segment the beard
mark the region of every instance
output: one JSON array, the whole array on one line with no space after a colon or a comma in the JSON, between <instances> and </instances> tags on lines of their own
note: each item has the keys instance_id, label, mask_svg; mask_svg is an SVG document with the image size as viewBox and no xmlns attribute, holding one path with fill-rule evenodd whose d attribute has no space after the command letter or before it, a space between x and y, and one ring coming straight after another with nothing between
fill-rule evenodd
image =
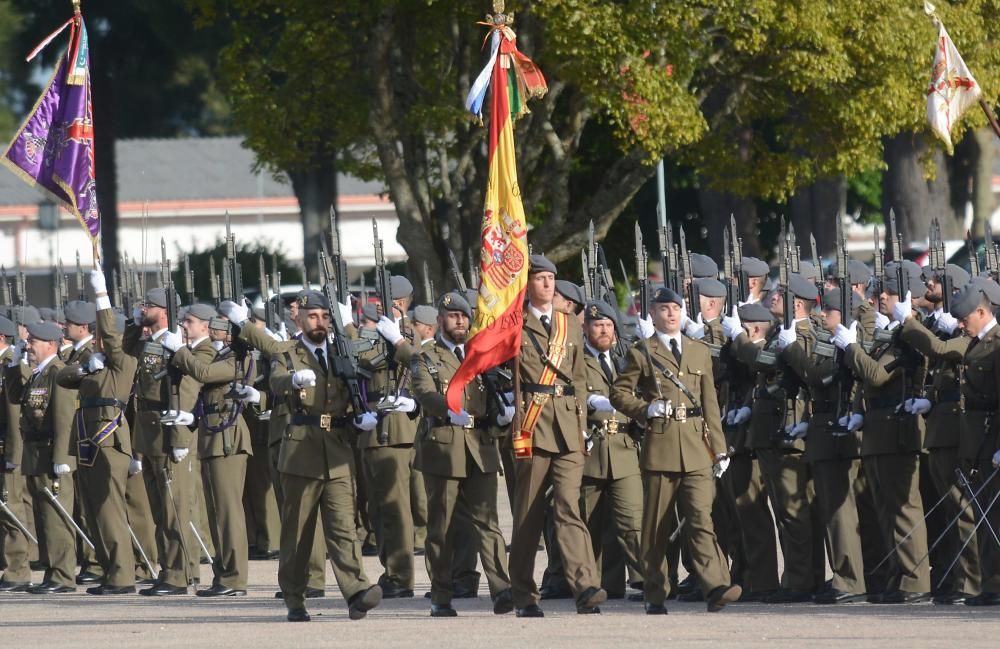
<instances>
[{"instance_id":1,"label":"beard","mask_svg":"<svg viewBox=\"0 0 1000 649\"><path fill-rule=\"evenodd\" d=\"M461 329L459 328L446 328L445 333L452 342L456 344L464 344L468 337L468 328Z\"/></svg>"},{"instance_id":2,"label":"beard","mask_svg":"<svg viewBox=\"0 0 1000 649\"><path fill-rule=\"evenodd\" d=\"M159 318L146 313L142 317L141 322L141 326L145 327L154 328L159 322Z\"/></svg>"},{"instance_id":3,"label":"beard","mask_svg":"<svg viewBox=\"0 0 1000 649\"><path fill-rule=\"evenodd\" d=\"M308 339L311 342L315 345L321 345L326 342L327 332L325 328L317 328L308 331L304 334Z\"/></svg>"}]
</instances>

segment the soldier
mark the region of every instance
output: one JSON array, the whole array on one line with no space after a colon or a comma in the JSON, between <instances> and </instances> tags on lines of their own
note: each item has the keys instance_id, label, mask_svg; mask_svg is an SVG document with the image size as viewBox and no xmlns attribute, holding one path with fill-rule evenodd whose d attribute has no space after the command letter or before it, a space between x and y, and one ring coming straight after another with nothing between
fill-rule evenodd
<instances>
[{"instance_id":1,"label":"soldier","mask_svg":"<svg viewBox=\"0 0 1000 649\"><path fill-rule=\"evenodd\" d=\"M681 336L682 298L669 288L659 288L654 295L651 314L657 333L630 351L626 367L615 383L611 401L614 407L647 426L640 462L646 478L642 526L642 546L646 614L665 614L668 567L664 559L669 533L665 518L672 515L675 502L684 518L693 562L709 611L714 612L739 599L742 591L739 585L732 585L725 557L716 540L711 515L714 492L714 477L721 477L729 463L722 434L720 414L713 381L711 356L705 344Z\"/></svg>"},{"instance_id":2,"label":"soldier","mask_svg":"<svg viewBox=\"0 0 1000 649\"><path fill-rule=\"evenodd\" d=\"M863 466L874 496L885 550L892 553L886 592L868 601L887 604L918 602L930 597L930 579L928 565L923 559L927 552L927 537L918 485L919 456L922 445L924 408L914 411L912 400L922 391L927 360L897 340L896 334L882 339L876 334L870 356L858 342L857 325L853 323L850 329L839 325L833 343L845 352L844 361L857 378L864 392L866 409L863 422L862 448ZM902 299L894 261L886 266L878 308L885 317L892 313L898 302L902 308L909 308L909 300ZM903 261L903 271L910 286L921 286L920 269L913 262Z\"/></svg>"},{"instance_id":3,"label":"soldier","mask_svg":"<svg viewBox=\"0 0 1000 649\"><path fill-rule=\"evenodd\" d=\"M414 309L413 326L420 337L423 345L433 344L437 328L437 309L432 306L426 305L419 305Z\"/></svg>"},{"instance_id":4,"label":"soldier","mask_svg":"<svg viewBox=\"0 0 1000 649\"><path fill-rule=\"evenodd\" d=\"M242 416L243 402L228 395L230 384L236 379L243 384L245 399L251 402L260 400L260 394L246 383L255 370L252 359L246 358L241 368L236 359L236 353L246 353L245 348L238 352L228 345L216 352L216 344L227 345L228 320L216 318L216 309L204 304L194 304L189 308L182 324L189 342L182 348L179 338L167 333L162 344L174 353L172 364L200 385L198 405L198 455L200 460L211 534L215 550L212 587L195 592L197 596L206 597L246 595L248 551L246 521L243 500L248 455L252 452L248 430Z\"/></svg>"},{"instance_id":5,"label":"soldier","mask_svg":"<svg viewBox=\"0 0 1000 649\"><path fill-rule=\"evenodd\" d=\"M513 533L509 559L514 603L517 617L543 617L544 613L538 605L540 595L533 577L535 555L544 520L546 488L552 487L555 535L563 558L565 573L576 599L577 613L600 613L599 605L607 599L607 593L600 586L589 533L579 513L580 491L585 459L582 432L585 426L584 399L575 393L588 385L581 330L569 316L554 309L555 266L542 256L531 255L520 357L520 387L524 419L520 430L513 432L514 451L518 454L513 511Z\"/></svg>"},{"instance_id":6,"label":"soldier","mask_svg":"<svg viewBox=\"0 0 1000 649\"><path fill-rule=\"evenodd\" d=\"M490 431L492 424L507 425L513 417L513 405L500 412L489 402L488 387L481 376L465 387L463 411L449 412L445 399L448 384L461 363L471 315L471 307L462 295L454 292L445 295L440 302L438 321L439 332L434 344L423 346L412 362L413 392L424 413L425 425L418 443L417 466L424 474L429 513L426 560L431 579L431 617L452 617L457 614L452 606L453 562L456 544L473 544L451 533L455 511L462 508L473 522L473 534L480 552L496 614L510 613L514 607L506 568L505 541L500 530L496 506L497 492L497 474L501 466L497 444Z\"/></svg>"},{"instance_id":7,"label":"soldier","mask_svg":"<svg viewBox=\"0 0 1000 649\"><path fill-rule=\"evenodd\" d=\"M25 477L21 470L23 446L20 431L20 402L10 394L5 377L5 369L20 352L13 343L17 334L17 325L9 319L0 315L0 447L0 498L23 525L27 524L27 508L25 504L26 488ZM0 584L0 592L24 592L31 584L31 572L29 564L29 541L21 529L6 515L0 514L0 547L3 551L2 559L5 567ZM27 373L28 365L22 364L17 368ZM24 380L20 375L18 381Z\"/></svg>"},{"instance_id":8,"label":"soldier","mask_svg":"<svg viewBox=\"0 0 1000 649\"><path fill-rule=\"evenodd\" d=\"M556 310L578 317L581 323L583 323L583 315L584 305L586 301L583 290L579 285L564 279L557 279L555 287L555 294L553 298L553 305Z\"/></svg>"},{"instance_id":9,"label":"soldier","mask_svg":"<svg viewBox=\"0 0 1000 649\"><path fill-rule=\"evenodd\" d=\"M866 298L866 292L872 273L864 263L853 259L848 259L847 267L849 283L853 292L860 298L853 317L860 322L860 327L864 331L865 340L871 340L875 326L876 312L872 305ZM838 275L837 267L834 263L829 268L827 275L826 288L831 290L839 286L837 281Z\"/></svg>"},{"instance_id":10,"label":"soldier","mask_svg":"<svg viewBox=\"0 0 1000 649\"><path fill-rule=\"evenodd\" d=\"M79 402L74 429L74 443L79 465L77 474L80 493L94 537L96 555L104 576L103 583L86 591L94 595L114 595L135 593L134 557L126 517L125 486L131 461L131 439L124 411L131 392L137 362L122 349L122 338L108 295L103 272L97 270L90 272L89 281L97 305L71 301L66 308L69 337L75 339L71 323L90 320L92 313L97 321L97 351L84 356L74 352L69 359L75 359L60 370L57 380L61 386L78 390Z\"/></svg>"},{"instance_id":11,"label":"soldier","mask_svg":"<svg viewBox=\"0 0 1000 649\"><path fill-rule=\"evenodd\" d=\"M63 333L59 326L51 323L36 323L27 326L28 339L27 348L35 365L26 379L23 374L21 355L15 351L6 368L4 381L9 398L21 403L20 429L23 440L22 472L26 476L28 492L32 499L40 547L44 547L44 555L39 557L47 564L43 583L26 588L31 594L58 594L75 592L76 542L74 530L51 499L56 498L66 512L72 511L74 500L73 472L77 460L72 454L71 434L76 392L58 386L55 379L64 365L58 358L58 349Z\"/></svg>"},{"instance_id":12,"label":"soldier","mask_svg":"<svg viewBox=\"0 0 1000 649\"><path fill-rule=\"evenodd\" d=\"M589 526L595 554L599 556L603 545L605 524L610 522L616 542L613 551L622 554L631 573L633 587L641 587L643 580L642 574L640 539L643 494L637 442L630 436L630 419L614 409L609 399L616 376L615 365L609 354L616 338L616 313L605 301L592 301L585 306L585 341L587 372L587 395L588 428L585 434L587 450L581 492L581 508L584 522ZM598 517L594 515L606 510L609 515ZM607 581L601 576L607 590Z\"/></svg>"},{"instance_id":13,"label":"soldier","mask_svg":"<svg viewBox=\"0 0 1000 649\"><path fill-rule=\"evenodd\" d=\"M740 270L747 278L748 293L747 294L747 303L761 303L766 295L765 286L770 269L766 262L754 257L743 256ZM730 305L729 308L731 308L739 305Z\"/></svg>"},{"instance_id":14,"label":"soldier","mask_svg":"<svg viewBox=\"0 0 1000 649\"><path fill-rule=\"evenodd\" d=\"M317 517L322 521L327 550L338 585L348 604L350 619L361 619L382 601L382 589L369 584L361 560L361 543L357 536L355 525L354 455L350 445L349 391L343 380L330 372L329 305L324 295L313 290L300 293L297 325L303 334L293 348L272 358L270 388L286 402L290 413L282 440L278 465L283 490L281 547L278 580L288 612L287 620L294 622L310 621L305 606L305 593ZM355 423L373 431L377 420L373 413L362 413ZM231 319L244 330L245 314L232 314Z\"/></svg>"}]
</instances>

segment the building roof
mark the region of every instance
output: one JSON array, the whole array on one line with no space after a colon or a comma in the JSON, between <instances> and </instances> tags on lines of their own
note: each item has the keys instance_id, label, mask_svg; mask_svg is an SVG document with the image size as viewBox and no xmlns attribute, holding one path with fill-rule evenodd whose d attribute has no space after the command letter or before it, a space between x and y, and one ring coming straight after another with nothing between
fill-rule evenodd
<instances>
[{"instance_id":1,"label":"building roof","mask_svg":"<svg viewBox=\"0 0 1000 649\"><path fill-rule=\"evenodd\" d=\"M253 173L254 153L243 147L241 137L213 137L207 138L151 139L129 139L116 141L118 202L216 199L293 197L291 183L275 180L269 172ZM38 203L42 196L6 169L0 172L0 205L18 205ZM383 183L364 181L341 173L338 178L338 188L340 196L375 195L385 192Z\"/></svg>"}]
</instances>

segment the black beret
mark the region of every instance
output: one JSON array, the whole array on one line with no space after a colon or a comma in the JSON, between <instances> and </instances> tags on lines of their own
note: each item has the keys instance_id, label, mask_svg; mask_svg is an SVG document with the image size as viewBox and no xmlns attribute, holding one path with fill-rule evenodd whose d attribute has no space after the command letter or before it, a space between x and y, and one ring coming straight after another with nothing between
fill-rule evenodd
<instances>
[{"instance_id":1,"label":"black beret","mask_svg":"<svg viewBox=\"0 0 1000 649\"><path fill-rule=\"evenodd\" d=\"M548 272L556 274L556 268L554 264L542 255L532 254L529 258L529 274L544 272Z\"/></svg>"},{"instance_id":2,"label":"black beret","mask_svg":"<svg viewBox=\"0 0 1000 649\"><path fill-rule=\"evenodd\" d=\"M818 289L812 281L797 273L793 273L789 276L788 283L788 291L794 296L808 301L812 301L816 299L818 295Z\"/></svg>"},{"instance_id":3,"label":"black beret","mask_svg":"<svg viewBox=\"0 0 1000 649\"><path fill-rule=\"evenodd\" d=\"M970 282L964 286L956 295L952 296L950 303L950 312L955 318L960 319L966 318L970 314L978 307L984 294L974 283Z\"/></svg>"},{"instance_id":4,"label":"black beret","mask_svg":"<svg viewBox=\"0 0 1000 649\"><path fill-rule=\"evenodd\" d=\"M674 303L679 306L682 305L682 297L670 288L662 287L656 290L653 295L653 302L658 303Z\"/></svg>"},{"instance_id":5,"label":"black beret","mask_svg":"<svg viewBox=\"0 0 1000 649\"><path fill-rule=\"evenodd\" d=\"M755 257L743 257L740 270L748 276L746 277L763 277L769 274L770 269L767 263Z\"/></svg>"},{"instance_id":6,"label":"black beret","mask_svg":"<svg viewBox=\"0 0 1000 649\"><path fill-rule=\"evenodd\" d=\"M470 318L472 317L472 309L468 302L459 291L452 291L447 293L440 299L438 307L443 311L458 311L463 313Z\"/></svg>"},{"instance_id":7,"label":"black beret","mask_svg":"<svg viewBox=\"0 0 1000 649\"><path fill-rule=\"evenodd\" d=\"M88 325L96 322L96 307L93 303L81 301L69 301L66 305L64 310L66 321L80 325Z\"/></svg>"},{"instance_id":8,"label":"black beret","mask_svg":"<svg viewBox=\"0 0 1000 649\"><path fill-rule=\"evenodd\" d=\"M719 272L717 263L709 256L697 253L690 253L691 271L694 278L717 277Z\"/></svg>"},{"instance_id":9,"label":"black beret","mask_svg":"<svg viewBox=\"0 0 1000 649\"><path fill-rule=\"evenodd\" d=\"M61 341L64 336L62 328L53 323L38 322L27 325L27 329L29 334L32 338L44 341Z\"/></svg>"},{"instance_id":10,"label":"black beret","mask_svg":"<svg viewBox=\"0 0 1000 649\"><path fill-rule=\"evenodd\" d=\"M12 338L17 335L17 326L13 321L0 315L0 335L3 335L8 338Z\"/></svg>"},{"instance_id":11,"label":"black beret","mask_svg":"<svg viewBox=\"0 0 1000 649\"><path fill-rule=\"evenodd\" d=\"M745 304L738 307L737 313L741 321L746 322L765 322L770 323L774 321L774 315L759 302Z\"/></svg>"},{"instance_id":12,"label":"black beret","mask_svg":"<svg viewBox=\"0 0 1000 649\"><path fill-rule=\"evenodd\" d=\"M725 285L717 279L710 277L703 277L695 280L695 284L700 294L707 297L716 298L725 297L727 293Z\"/></svg>"},{"instance_id":13,"label":"black beret","mask_svg":"<svg viewBox=\"0 0 1000 649\"><path fill-rule=\"evenodd\" d=\"M586 322L590 322L605 319L610 320L617 325L617 315L613 307L603 300L595 300L586 303L584 310L584 317Z\"/></svg>"},{"instance_id":14,"label":"black beret","mask_svg":"<svg viewBox=\"0 0 1000 649\"><path fill-rule=\"evenodd\" d=\"M566 299L582 306L586 303L586 299L583 290L579 285L564 279L558 279L555 283L555 291Z\"/></svg>"}]
</instances>

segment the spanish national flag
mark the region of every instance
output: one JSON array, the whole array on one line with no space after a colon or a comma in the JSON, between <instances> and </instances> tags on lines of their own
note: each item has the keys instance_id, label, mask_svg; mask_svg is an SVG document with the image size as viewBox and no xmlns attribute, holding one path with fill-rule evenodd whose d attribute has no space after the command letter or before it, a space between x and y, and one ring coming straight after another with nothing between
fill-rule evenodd
<instances>
[{"instance_id":1,"label":"spanish national flag","mask_svg":"<svg viewBox=\"0 0 1000 649\"><path fill-rule=\"evenodd\" d=\"M491 96L489 116L489 174L482 225L482 242L476 317L465 345L465 359L449 384L446 395L449 409L457 413L462 409L464 387L479 374L516 356L520 348L523 319L523 303L528 271L528 254L525 217L516 172L513 127L514 119L528 112L525 104L528 99L542 96L547 89L544 78L533 62L517 50L515 34L510 27L511 15L502 13L502 7L490 18L490 59L470 91L466 105L473 114L481 118L480 113L488 88Z\"/></svg>"}]
</instances>

